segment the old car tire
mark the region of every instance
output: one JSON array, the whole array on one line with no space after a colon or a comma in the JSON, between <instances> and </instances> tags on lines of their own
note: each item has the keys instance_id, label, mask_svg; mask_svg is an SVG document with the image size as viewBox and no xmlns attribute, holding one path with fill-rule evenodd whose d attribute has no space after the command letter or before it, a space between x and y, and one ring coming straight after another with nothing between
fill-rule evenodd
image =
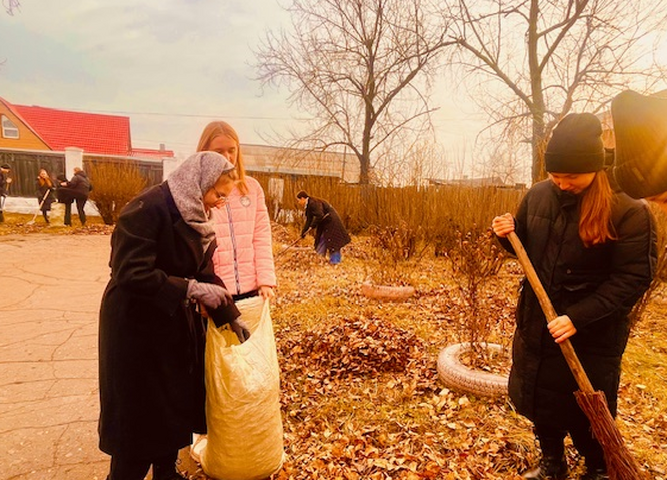
<instances>
[{"instance_id":1,"label":"old car tire","mask_svg":"<svg viewBox=\"0 0 667 480\"><path fill-rule=\"evenodd\" d=\"M361 287L362 294L367 297L383 301L387 301L402 302L414 295L416 291L414 287L410 286L398 286L376 285L372 284L369 282L364 282Z\"/></svg>"},{"instance_id":2,"label":"old car tire","mask_svg":"<svg viewBox=\"0 0 667 480\"><path fill-rule=\"evenodd\" d=\"M437 366L438 375L445 385L454 389L482 396L488 396L493 397L507 395L508 391L508 377L506 376L469 368L464 365L460 362L460 357L463 352L470 348L470 344L466 342L451 345L441 350L438 357ZM483 344L488 348L498 350L502 349L501 345L493 344Z\"/></svg>"}]
</instances>

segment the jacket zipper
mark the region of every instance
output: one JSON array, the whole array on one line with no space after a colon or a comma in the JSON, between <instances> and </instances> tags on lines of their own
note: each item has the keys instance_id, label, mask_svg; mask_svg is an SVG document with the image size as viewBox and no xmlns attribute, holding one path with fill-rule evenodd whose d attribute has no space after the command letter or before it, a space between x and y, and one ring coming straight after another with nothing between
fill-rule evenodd
<instances>
[{"instance_id":1,"label":"jacket zipper","mask_svg":"<svg viewBox=\"0 0 667 480\"><path fill-rule=\"evenodd\" d=\"M234 274L237 294L242 294L241 290L240 279L238 270L238 266L237 249L232 218L232 210L228 202L225 206L227 210L228 218L228 224L230 232L230 240L231 238L233 256Z\"/></svg>"}]
</instances>

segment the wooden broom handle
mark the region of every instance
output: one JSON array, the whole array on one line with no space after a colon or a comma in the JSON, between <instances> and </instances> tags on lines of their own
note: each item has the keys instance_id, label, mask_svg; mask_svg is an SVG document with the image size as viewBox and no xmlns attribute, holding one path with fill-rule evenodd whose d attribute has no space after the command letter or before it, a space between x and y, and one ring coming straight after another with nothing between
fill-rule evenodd
<instances>
[{"instance_id":1,"label":"wooden broom handle","mask_svg":"<svg viewBox=\"0 0 667 480\"><path fill-rule=\"evenodd\" d=\"M530 284L538 299L546 318L547 322L554 320L558 316L520 240L515 232L510 232L507 237L515 251L518 259ZM558 344L570 368L581 391L585 393L594 393L594 389L583 368L568 338L566 340Z\"/></svg>"}]
</instances>

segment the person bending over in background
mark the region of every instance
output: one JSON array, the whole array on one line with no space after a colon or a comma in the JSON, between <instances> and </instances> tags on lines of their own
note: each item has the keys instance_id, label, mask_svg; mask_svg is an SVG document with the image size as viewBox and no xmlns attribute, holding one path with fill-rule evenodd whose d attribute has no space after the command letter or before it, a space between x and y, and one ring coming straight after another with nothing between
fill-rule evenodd
<instances>
[{"instance_id":1,"label":"person bending over in background","mask_svg":"<svg viewBox=\"0 0 667 480\"><path fill-rule=\"evenodd\" d=\"M338 264L342 261L341 249L351 241L350 237L335 209L327 202L321 199L309 196L304 190L298 192L296 197L300 206L305 209L306 222L301 232L301 238L305 238L306 235L311 228L316 228L314 247L318 254L324 256L329 255L329 263L333 265Z\"/></svg>"},{"instance_id":2,"label":"person bending over in background","mask_svg":"<svg viewBox=\"0 0 667 480\"><path fill-rule=\"evenodd\" d=\"M528 283L523 284L517 309L509 390L510 396L518 411L532 421L542 455L540 466L522 475L527 479L568 479L563 438L569 433L578 452L585 458L586 472L582 480L600 480L608 478L601 445L592 436L589 420L580 409L573 393L579 388L558 346L561 341L570 340L595 390L604 392L612 416L616 414L621 360L630 332L629 312L652 281L656 260L656 247L652 219L646 204L619 192L613 192L603 167L604 157L600 122L593 114L584 113L567 115L556 127L546 149L545 161L549 179L535 184L524 197L514 219L510 213L493 218L492 227L505 249L513 251L506 236L514 230L522 242L559 316L548 324L534 292Z\"/></svg>"}]
</instances>

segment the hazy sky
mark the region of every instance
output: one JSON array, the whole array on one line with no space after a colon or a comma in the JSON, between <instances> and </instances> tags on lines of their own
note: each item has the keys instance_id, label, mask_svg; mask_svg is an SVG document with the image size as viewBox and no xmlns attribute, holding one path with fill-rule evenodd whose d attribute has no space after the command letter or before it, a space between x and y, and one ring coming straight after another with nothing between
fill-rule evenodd
<instances>
[{"instance_id":1,"label":"hazy sky","mask_svg":"<svg viewBox=\"0 0 667 480\"><path fill-rule=\"evenodd\" d=\"M100 113L122 114L130 117L133 147L158 148L161 142L182 158L193 152L202 128L213 119L227 120L237 129L243 143L266 144L276 131L282 133L304 114L287 107L287 92L270 88L263 90L255 77L253 52L268 29L275 30L289 23L289 17L276 0L82 0L69 1L42 0L20 0L20 9L11 16L0 12L0 96L12 103ZM466 170L475 162L474 172L489 154L476 150L475 137L487 124L487 117L462 92L455 92L443 79L435 85L431 106L440 108L434 116L437 139L451 161L459 163L465 156ZM656 52L667 63L667 46ZM529 175L529 161L527 157L524 175Z\"/></svg>"},{"instance_id":2,"label":"hazy sky","mask_svg":"<svg viewBox=\"0 0 667 480\"><path fill-rule=\"evenodd\" d=\"M263 90L255 79L253 51L268 29L276 29L289 20L276 0L80 0L68 2L48 0L21 0L20 10L12 16L0 12L0 79L0 96L12 103L102 113L115 113L130 116L133 146L158 149L159 142L185 156L193 151L202 127L212 119L227 119L239 132L242 143L263 143L273 130L282 132L300 112L288 109L285 91ZM439 85L433 97L434 106L442 107L435 119L439 140L451 149L460 149L464 143L472 141L483 124L484 116L475 113L469 102L457 101L444 85Z\"/></svg>"}]
</instances>

